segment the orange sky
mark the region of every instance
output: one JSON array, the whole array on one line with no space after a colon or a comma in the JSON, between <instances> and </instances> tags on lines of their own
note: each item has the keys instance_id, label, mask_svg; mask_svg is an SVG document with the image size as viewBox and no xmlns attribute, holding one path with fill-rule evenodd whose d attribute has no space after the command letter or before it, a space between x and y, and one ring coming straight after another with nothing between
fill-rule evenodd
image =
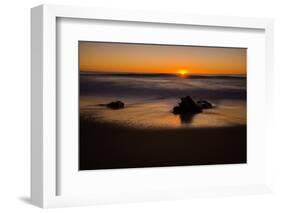
<instances>
[{"instance_id":1,"label":"orange sky","mask_svg":"<svg viewBox=\"0 0 281 213\"><path fill-rule=\"evenodd\" d=\"M190 74L246 74L246 60L247 50L244 48L225 48L205 47L187 46L165 45L136 44L124 43L96 42L89 42L79 41L80 71L118 72L130 72L153 73L176 73L180 70L184 69L189 71Z\"/></svg>"}]
</instances>

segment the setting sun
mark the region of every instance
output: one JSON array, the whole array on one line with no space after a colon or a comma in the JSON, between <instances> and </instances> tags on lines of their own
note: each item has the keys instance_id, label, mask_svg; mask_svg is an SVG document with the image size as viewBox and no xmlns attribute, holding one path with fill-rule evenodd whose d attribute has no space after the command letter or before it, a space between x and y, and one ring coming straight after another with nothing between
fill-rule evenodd
<instances>
[{"instance_id":1,"label":"setting sun","mask_svg":"<svg viewBox=\"0 0 281 213\"><path fill-rule=\"evenodd\" d=\"M185 69L182 69L178 71L178 74L183 77L186 77L189 73L189 71Z\"/></svg>"}]
</instances>

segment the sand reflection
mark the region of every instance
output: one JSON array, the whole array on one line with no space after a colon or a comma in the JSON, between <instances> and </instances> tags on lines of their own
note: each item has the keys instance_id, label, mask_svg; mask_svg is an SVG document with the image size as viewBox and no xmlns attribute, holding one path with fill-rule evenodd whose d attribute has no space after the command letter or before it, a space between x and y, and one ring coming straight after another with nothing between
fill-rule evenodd
<instances>
[{"instance_id":1,"label":"sand reflection","mask_svg":"<svg viewBox=\"0 0 281 213\"><path fill-rule=\"evenodd\" d=\"M241 125L246 124L246 102L242 101L221 101L217 103L215 108L206 110L202 113L198 114L175 115L170 111L177 101L176 99L150 100L144 100L138 101L137 99L131 100L129 99L125 100L126 106L124 109L118 110L112 110L100 105L100 104L109 102L113 98L99 97L80 97L80 113L86 113L94 117L97 121L104 122L109 122L134 128L185 128L192 127L190 128L205 127L215 127Z\"/></svg>"}]
</instances>

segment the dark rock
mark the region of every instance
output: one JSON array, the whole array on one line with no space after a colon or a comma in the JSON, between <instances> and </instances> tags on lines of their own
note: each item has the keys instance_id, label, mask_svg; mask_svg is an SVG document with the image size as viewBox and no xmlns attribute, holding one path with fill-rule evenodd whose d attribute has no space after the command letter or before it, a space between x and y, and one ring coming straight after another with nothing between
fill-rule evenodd
<instances>
[{"instance_id":1,"label":"dark rock","mask_svg":"<svg viewBox=\"0 0 281 213\"><path fill-rule=\"evenodd\" d=\"M173 109L173 113L176 114L180 114L181 112L181 108L179 106L175 106Z\"/></svg>"},{"instance_id":2,"label":"dark rock","mask_svg":"<svg viewBox=\"0 0 281 213\"><path fill-rule=\"evenodd\" d=\"M202 109L208 109L213 108L213 105L209 102L205 100L199 100L198 102L197 100L197 105Z\"/></svg>"},{"instance_id":3,"label":"dark rock","mask_svg":"<svg viewBox=\"0 0 281 213\"><path fill-rule=\"evenodd\" d=\"M193 113L198 113L202 112L202 110L200 106L196 103L194 101L190 96L186 96L186 97L181 98L181 102L180 102L177 107L176 105L173 109L173 113L176 114Z\"/></svg>"},{"instance_id":4,"label":"dark rock","mask_svg":"<svg viewBox=\"0 0 281 213\"><path fill-rule=\"evenodd\" d=\"M179 116L181 123L185 124L183 123L187 124L191 123L194 117L197 113L181 113L180 115L179 113Z\"/></svg>"},{"instance_id":5,"label":"dark rock","mask_svg":"<svg viewBox=\"0 0 281 213\"><path fill-rule=\"evenodd\" d=\"M125 107L125 104L121 101L118 100L118 101L111 102L105 105L109 108L114 109L121 109Z\"/></svg>"}]
</instances>

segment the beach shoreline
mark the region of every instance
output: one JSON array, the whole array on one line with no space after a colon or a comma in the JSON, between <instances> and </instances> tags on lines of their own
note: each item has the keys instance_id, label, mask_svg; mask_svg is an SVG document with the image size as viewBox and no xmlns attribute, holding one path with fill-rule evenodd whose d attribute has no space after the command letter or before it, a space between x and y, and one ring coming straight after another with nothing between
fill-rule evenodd
<instances>
[{"instance_id":1,"label":"beach shoreline","mask_svg":"<svg viewBox=\"0 0 281 213\"><path fill-rule=\"evenodd\" d=\"M116 123L102 122L80 116L79 130L79 170L111 169L126 168L137 168L154 167L200 165L225 164L230 164L247 163L246 125L240 125L228 127L204 128L146 128L132 128L123 126Z\"/></svg>"}]
</instances>

